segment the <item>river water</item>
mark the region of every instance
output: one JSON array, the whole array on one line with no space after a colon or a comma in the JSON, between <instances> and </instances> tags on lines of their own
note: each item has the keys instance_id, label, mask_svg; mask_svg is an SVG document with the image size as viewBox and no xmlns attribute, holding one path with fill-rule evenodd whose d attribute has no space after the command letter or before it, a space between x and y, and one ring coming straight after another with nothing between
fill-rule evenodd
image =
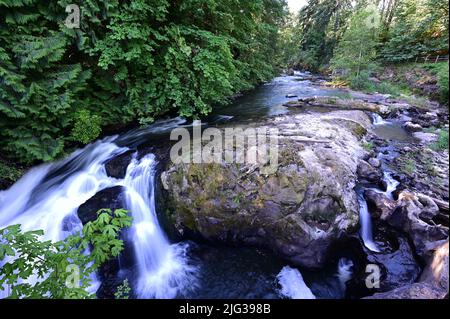
<instances>
[{"instance_id":1,"label":"river water","mask_svg":"<svg viewBox=\"0 0 450 319\"><path fill-rule=\"evenodd\" d=\"M184 120L177 118L158 122L145 128L140 128L96 142L74 153L62 161L44 165L31 169L26 175L8 190L0 192L0 228L15 224L21 224L24 230L45 230L45 239L57 241L81 229L82 225L77 216L77 208L100 191L115 186L122 186L125 190L126 205L133 215L133 225L127 234L127 239L132 243L134 262L119 274L130 279L134 298L273 298L342 298L345 294L345 282L352 277L352 260L343 258L337 260L318 272L311 272L293 268L266 251L257 249L213 246L202 243L171 241L159 221L155 201L155 187L157 159L151 153L139 159L135 156L128 168L124 179L109 178L106 173L105 162L142 144L158 143L171 129L189 124ZM215 115L204 119L210 123L225 121L233 122L248 121L268 116L305 111L289 109L281 105L289 100L286 96L293 95L300 97L323 96L338 96L346 93L342 90L321 88L308 81L300 81L306 74L298 73L290 77L279 77L236 99L232 105L215 109ZM377 250L372 238L370 218L367 211L362 210L364 219L362 225L362 238L370 250ZM100 284L95 276L92 288L94 292ZM7 292L0 292L0 297L7 297ZM376 125L390 125L379 121Z\"/></svg>"}]
</instances>

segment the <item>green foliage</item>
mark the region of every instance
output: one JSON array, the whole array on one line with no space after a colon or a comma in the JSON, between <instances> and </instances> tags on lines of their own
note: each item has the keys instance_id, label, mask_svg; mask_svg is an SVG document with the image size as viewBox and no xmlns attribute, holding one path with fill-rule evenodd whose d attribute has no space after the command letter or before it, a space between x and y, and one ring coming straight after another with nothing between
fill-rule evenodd
<instances>
[{"instance_id":1,"label":"green foliage","mask_svg":"<svg viewBox=\"0 0 450 319\"><path fill-rule=\"evenodd\" d=\"M23 162L48 161L62 153L67 145L76 141L87 143L99 134L100 126L133 123L147 124L163 114L177 114L191 118L209 113L214 104L227 102L229 97L239 91L249 89L273 76L276 71L278 32L287 13L285 0L185 0L179 1L157 0L105 1L93 0L80 2L81 24L79 29L68 29L64 24L67 14L64 8L73 1L61 0L43 4L38 1L10 1L2 0L0 5L0 126L1 150Z\"/></svg>"},{"instance_id":2,"label":"green foliage","mask_svg":"<svg viewBox=\"0 0 450 319\"><path fill-rule=\"evenodd\" d=\"M401 171L406 174L411 175L416 171L417 167L416 162L413 156L409 154L405 156L400 166Z\"/></svg>"},{"instance_id":3,"label":"green foliage","mask_svg":"<svg viewBox=\"0 0 450 319\"><path fill-rule=\"evenodd\" d=\"M444 103L449 104L449 64L448 62L442 65L444 66L440 68L437 73L438 79L438 84L440 88L441 100Z\"/></svg>"},{"instance_id":4,"label":"green foliage","mask_svg":"<svg viewBox=\"0 0 450 319\"><path fill-rule=\"evenodd\" d=\"M376 65L374 61L376 56L376 49L378 36L378 32L377 28L368 23L370 18L377 19L374 15L375 9L370 8L363 8L355 12L350 21L348 28L345 32L334 53L333 59L331 61L331 68L336 73L341 73L344 77L349 78L351 83L356 87L362 87L361 82L366 82L370 75L370 73L376 69Z\"/></svg>"},{"instance_id":5,"label":"green foliage","mask_svg":"<svg viewBox=\"0 0 450 319\"><path fill-rule=\"evenodd\" d=\"M289 26L289 36L287 37L285 53L291 54L283 60L289 65L297 66L316 71L328 68L331 60L336 67L362 66L370 72L373 62L390 63L413 61L417 58L448 54L449 22L448 0L361 0L357 1L339 0L309 0L305 7L298 14L297 23ZM362 21L373 25L375 32L364 32ZM369 9L374 13L373 17L379 21L364 19L364 14ZM363 82L364 78L357 77L354 82ZM361 58L357 54L358 50L363 53ZM292 48L297 48L294 54Z\"/></svg>"},{"instance_id":6,"label":"green foliage","mask_svg":"<svg viewBox=\"0 0 450 319\"><path fill-rule=\"evenodd\" d=\"M389 29L385 37L387 38L380 51L380 55L383 60L391 62L400 62L413 60L417 57L423 57L429 54L438 53L448 53L448 47L449 31L448 26L449 22L448 17L448 0L399 0L397 9L394 15L394 22L392 28Z\"/></svg>"},{"instance_id":7,"label":"green foliage","mask_svg":"<svg viewBox=\"0 0 450 319\"><path fill-rule=\"evenodd\" d=\"M9 180L9 181L13 182L17 180L22 176L24 172L22 169L15 166L0 159L0 178L3 179Z\"/></svg>"},{"instance_id":8,"label":"green foliage","mask_svg":"<svg viewBox=\"0 0 450 319\"><path fill-rule=\"evenodd\" d=\"M117 290L114 295L115 297L115 299L129 299L130 297L131 288L130 287L128 281L128 279L125 279L121 285L117 287Z\"/></svg>"},{"instance_id":9,"label":"green foliage","mask_svg":"<svg viewBox=\"0 0 450 319\"><path fill-rule=\"evenodd\" d=\"M131 226L131 217L128 216L127 211L121 209L113 211L105 209L98 212L98 219L85 225L81 233L71 236L60 242L42 241L43 231L31 231L23 232L20 225L14 225L0 230L0 262L3 262L0 272L0 290L4 284L11 286L11 293L10 298L50 298L54 299L69 298L92 298L93 296L86 291L91 282L89 276L98 269L101 264L113 257L117 257L123 249L123 242L117 238L121 229ZM84 254L88 248L92 249L90 254Z\"/></svg>"},{"instance_id":10,"label":"green foliage","mask_svg":"<svg viewBox=\"0 0 450 319\"><path fill-rule=\"evenodd\" d=\"M366 142L362 144L362 146L366 151L371 152L374 150L374 146L372 142Z\"/></svg>"},{"instance_id":11,"label":"green foliage","mask_svg":"<svg viewBox=\"0 0 450 319\"><path fill-rule=\"evenodd\" d=\"M295 28L297 35L294 39L293 43L298 49L298 53L295 59L300 66L314 71L318 71L322 65L327 65L333 54L334 48L341 37L347 25L348 19L352 9L352 1L346 0L310 0L306 6L299 12L298 18L298 22Z\"/></svg>"},{"instance_id":12,"label":"green foliage","mask_svg":"<svg viewBox=\"0 0 450 319\"><path fill-rule=\"evenodd\" d=\"M439 89L440 89L441 102L447 105L449 104L449 62L446 62L442 63L433 63L423 65L424 68L430 71L437 76Z\"/></svg>"},{"instance_id":13,"label":"green foliage","mask_svg":"<svg viewBox=\"0 0 450 319\"><path fill-rule=\"evenodd\" d=\"M439 137L437 142L433 143L431 146L432 149L437 150L448 150L449 148L449 131L445 129L441 129L439 133Z\"/></svg>"},{"instance_id":14,"label":"green foliage","mask_svg":"<svg viewBox=\"0 0 450 319\"><path fill-rule=\"evenodd\" d=\"M101 132L101 120L100 116L96 115L92 115L89 110L82 110L77 112L75 116L75 123L72 132L71 136L74 141L80 142L84 144L87 144L98 137Z\"/></svg>"}]
</instances>

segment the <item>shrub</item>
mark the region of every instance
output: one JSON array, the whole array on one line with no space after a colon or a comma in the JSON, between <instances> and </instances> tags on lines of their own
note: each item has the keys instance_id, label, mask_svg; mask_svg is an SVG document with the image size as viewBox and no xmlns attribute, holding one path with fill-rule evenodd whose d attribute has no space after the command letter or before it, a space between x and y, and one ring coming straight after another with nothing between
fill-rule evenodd
<instances>
[{"instance_id":1,"label":"shrub","mask_svg":"<svg viewBox=\"0 0 450 319\"><path fill-rule=\"evenodd\" d=\"M62 241L54 243L39 240L45 234L41 230L23 232L20 225L12 225L0 231L0 262L4 262L0 268L0 290L4 289L5 284L11 286L11 293L10 298L40 298L69 299L94 298L86 290L91 284L90 275L96 271L100 265L113 257L117 257L124 247L123 242L117 238L121 229L131 226L131 220L126 211L120 209L113 212L107 208L98 212L98 218L94 222L90 222L84 226L81 233L68 237ZM26 282L34 276L38 277L36 281ZM89 255L84 253L89 247L91 251Z\"/></svg>"},{"instance_id":2,"label":"shrub","mask_svg":"<svg viewBox=\"0 0 450 319\"><path fill-rule=\"evenodd\" d=\"M437 150L447 150L449 147L449 131L444 129L441 129L439 133L438 141L434 143L431 145L432 149Z\"/></svg>"},{"instance_id":3,"label":"shrub","mask_svg":"<svg viewBox=\"0 0 450 319\"><path fill-rule=\"evenodd\" d=\"M96 115L92 115L88 110L82 110L76 113L75 122L74 126L72 130L71 136L74 141L82 143L87 144L95 139L100 135L101 131L101 120L100 116Z\"/></svg>"}]
</instances>

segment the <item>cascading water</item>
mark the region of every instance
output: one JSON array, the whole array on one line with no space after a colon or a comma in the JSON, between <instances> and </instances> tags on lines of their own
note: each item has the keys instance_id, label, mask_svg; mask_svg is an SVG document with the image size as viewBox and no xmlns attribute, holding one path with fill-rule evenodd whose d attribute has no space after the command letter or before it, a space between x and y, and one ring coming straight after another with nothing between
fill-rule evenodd
<instances>
[{"instance_id":1,"label":"cascading water","mask_svg":"<svg viewBox=\"0 0 450 319\"><path fill-rule=\"evenodd\" d=\"M360 234L364 244L366 248L374 252L380 252L380 251L376 244L373 240L372 227L372 223L371 218L366 200L364 198L363 194L358 194L358 200L360 208L360 223L361 229Z\"/></svg>"},{"instance_id":2,"label":"cascading water","mask_svg":"<svg viewBox=\"0 0 450 319\"><path fill-rule=\"evenodd\" d=\"M280 272L277 276L277 279L281 287L279 293L283 296L292 299L316 299L316 298L307 285L306 285L300 272L296 269L286 266Z\"/></svg>"},{"instance_id":3,"label":"cascading water","mask_svg":"<svg viewBox=\"0 0 450 319\"><path fill-rule=\"evenodd\" d=\"M374 113L372 115L373 120L373 124L376 125L384 125L390 123L386 121L379 115L380 114Z\"/></svg>"},{"instance_id":4,"label":"cascading water","mask_svg":"<svg viewBox=\"0 0 450 319\"><path fill-rule=\"evenodd\" d=\"M131 235L136 252L137 266L139 270L139 277L137 285L137 296L143 298L174 298L188 285L192 287L194 268L186 264L184 257L187 245L170 245L159 225L155 212L154 193L155 159L153 155L148 155L139 161L135 158L130 165L125 178L120 180L106 176L105 162L129 150L112 143L113 137L90 145L74 153L65 160L33 169L8 190L0 193L0 228L19 223L24 231L35 230L44 230L44 240L59 241L81 229L82 225L77 215L77 208L103 189L116 186L124 186L126 190L126 208L130 210L134 218ZM6 291L0 292L0 298L8 296ZM94 284L89 291L95 292L98 286ZM34 277L29 281L36 281Z\"/></svg>"},{"instance_id":5,"label":"cascading water","mask_svg":"<svg viewBox=\"0 0 450 319\"><path fill-rule=\"evenodd\" d=\"M171 245L159 225L155 209L154 188L154 181L156 161L154 155L150 154L138 161L135 157L129 166L123 184L126 189L126 208L132 213L133 225L130 234L135 250L139 273L137 285L137 295L141 298L174 298L183 290L194 287L195 268L185 263L186 244Z\"/></svg>"},{"instance_id":6,"label":"cascading water","mask_svg":"<svg viewBox=\"0 0 450 319\"><path fill-rule=\"evenodd\" d=\"M343 295L345 295L346 289L346 283L352 278L353 272L352 267L354 266L353 261L346 258L341 258L338 263L338 274L337 274Z\"/></svg>"},{"instance_id":7,"label":"cascading water","mask_svg":"<svg viewBox=\"0 0 450 319\"><path fill-rule=\"evenodd\" d=\"M20 224L23 231L44 230L43 240L59 241L80 230L82 226L76 212L79 206L85 202L99 191L112 185L117 181L107 176L103 163L107 160L127 150L106 141L93 144L80 151L76 152L66 160L53 164L40 166L30 171L19 181L8 190L1 193L0 204L0 229L11 225ZM89 291L95 291L98 287L95 276L92 276L93 284ZM5 289L0 297L3 298L9 295ZM27 281L34 282L38 279L33 276Z\"/></svg>"},{"instance_id":8,"label":"cascading water","mask_svg":"<svg viewBox=\"0 0 450 319\"><path fill-rule=\"evenodd\" d=\"M384 172L384 176L383 178L386 184L386 191L385 193L388 198L392 200L393 198L393 192L395 192L397 188L400 184L400 182L399 182L393 178L391 173L386 171Z\"/></svg>"}]
</instances>

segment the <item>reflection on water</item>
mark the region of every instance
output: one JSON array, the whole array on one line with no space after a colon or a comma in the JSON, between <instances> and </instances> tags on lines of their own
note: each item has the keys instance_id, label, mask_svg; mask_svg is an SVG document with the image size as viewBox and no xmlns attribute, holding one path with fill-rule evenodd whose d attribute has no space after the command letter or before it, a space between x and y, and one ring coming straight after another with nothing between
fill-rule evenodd
<instances>
[{"instance_id":1,"label":"reflection on water","mask_svg":"<svg viewBox=\"0 0 450 319\"><path fill-rule=\"evenodd\" d=\"M285 98L289 95L295 95L301 98L316 96L335 96L347 92L340 89L335 89L315 86L309 81L298 81L308 74L305 73L297 72L295 76L291 76L277 77L270 82L260 86L253 90L245 93L244 95L236 99L232 104L215 108L213 112L233 116L238 120L248 120L266 116L274 116L289 113L290 109L281 105L292 99Z\"/></svg>"},{"instance_id":2,"label":"reflection on water","mask_svg":"<svg viewBox=\"0 0 450 319\"><path fill-rule=\"evenodd\" d=\"M395 122L385 121L384 123L379 125L375 125L373 131L378 137L387 141L404 142L404 143L408 142L412 142L414 139L399 123Z\"/></svg>"}]
</instances>

